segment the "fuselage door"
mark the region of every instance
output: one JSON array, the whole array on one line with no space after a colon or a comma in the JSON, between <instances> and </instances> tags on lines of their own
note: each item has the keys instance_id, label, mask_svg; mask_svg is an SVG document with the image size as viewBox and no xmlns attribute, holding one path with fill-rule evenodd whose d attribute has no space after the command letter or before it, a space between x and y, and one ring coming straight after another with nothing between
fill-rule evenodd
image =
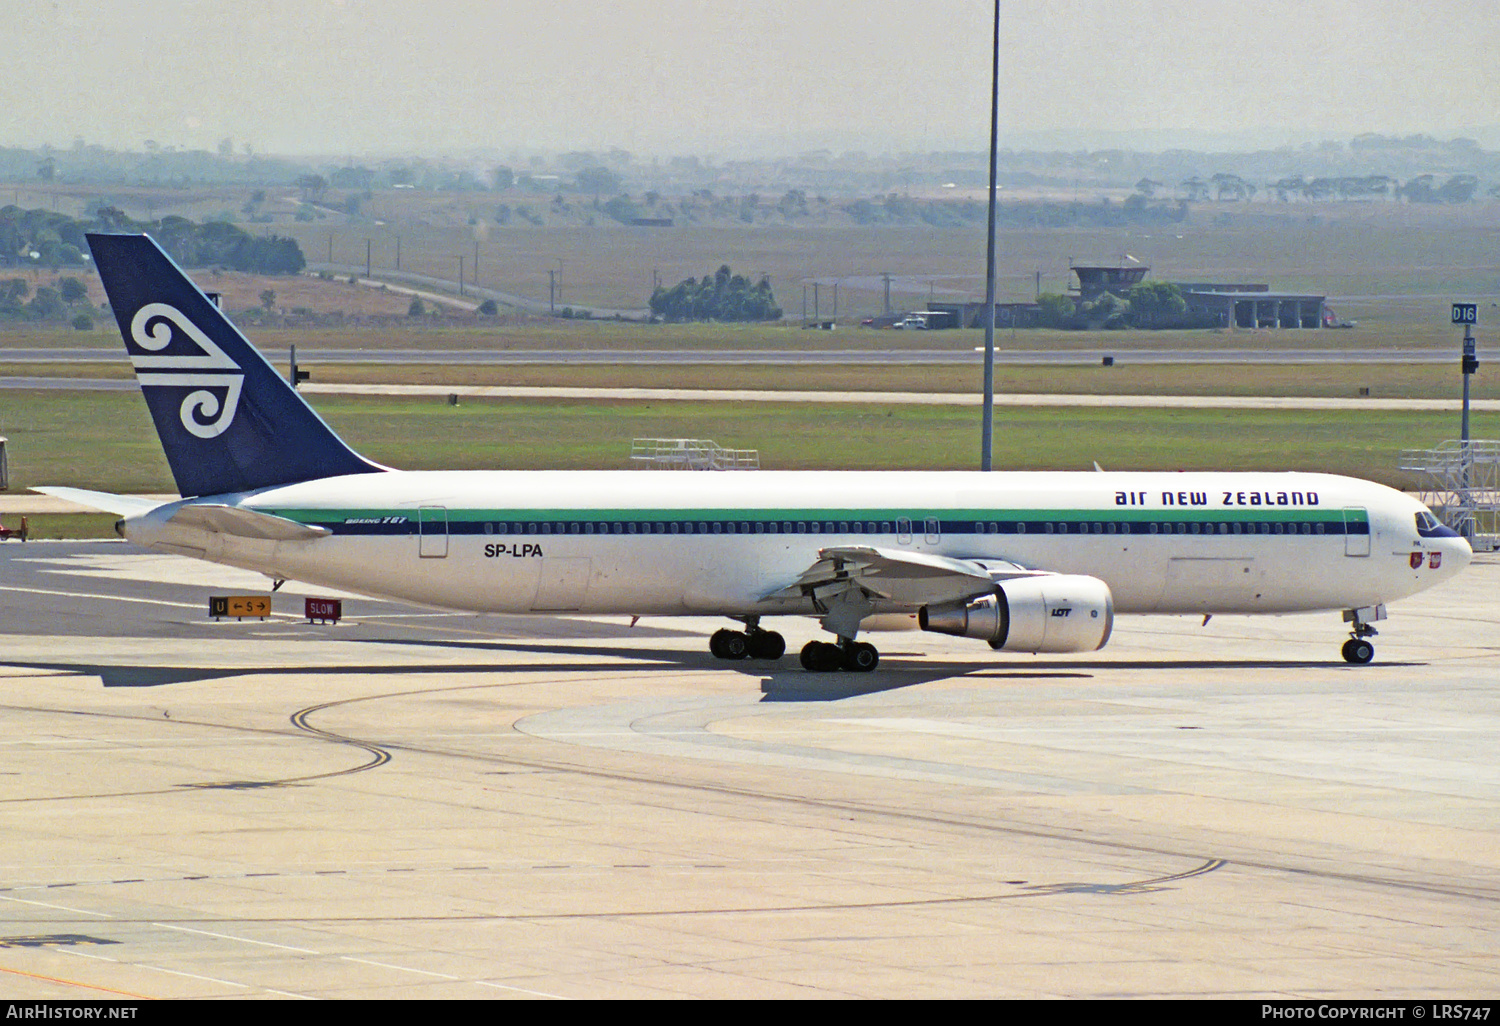
<instances>
[{"instance_id":1,"label":"fuselage door","mask_svg":"<svg viewBox=\"0 0 1500 1026\"><path fill-rule=\"evenodd\" d=\"M434 506L419 507L419 554L421 558L445 558L448 553L448 529L446 508Z\"/></svg>"},{"instance_id":2,"label":"fuselage door","mask_svg":"<svg viewBox=\"0 0 1500 1026\"><path fill-rule=\"evenodd\" d=\"M1369 557L1371 550L1370 524L1366 508L1349 507L1343 509L1346 556L1357 557Z\"/></svg>"}]
</instances>

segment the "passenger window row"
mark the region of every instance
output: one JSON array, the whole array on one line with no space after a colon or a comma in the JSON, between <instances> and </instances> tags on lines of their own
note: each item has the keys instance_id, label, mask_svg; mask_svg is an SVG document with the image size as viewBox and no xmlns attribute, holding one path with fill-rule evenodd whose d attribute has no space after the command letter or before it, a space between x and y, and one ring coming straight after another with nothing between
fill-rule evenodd
<instances>
[{"instance_id":1,"label":"passenger window row","mask_svg":"<svg viewBox=\"0 0 1500 1026\"><path fill-rule=\"evenodd\" d=\"M511 522L486 522L484 528L485 534L546 535L644 534L649 535L704 535L793 534L886 535L897 533L904 537L911 534L910 522L902 518L894 527L890 521L703 521ZM943 532L953 534L1091 534L1264 535L1345 533L1343 525L1320 522L1255 522L1141 521L945 522L940 525L930 520L926 526L928 536ZM1349 525L1349 533L1360 533L1361 524Z\"/></svg>"}]
</instances>

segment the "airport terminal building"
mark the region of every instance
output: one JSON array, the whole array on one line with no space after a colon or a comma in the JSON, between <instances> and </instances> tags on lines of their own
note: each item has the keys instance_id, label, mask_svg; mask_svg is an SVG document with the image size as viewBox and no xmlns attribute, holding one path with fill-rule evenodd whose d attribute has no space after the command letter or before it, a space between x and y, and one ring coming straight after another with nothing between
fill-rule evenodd
<instances>
[{"instance_id":1,"label":"airport terminal building","mask_svg":"<svg viewBox=\"0 0 1500 1026\"><path fill-rule=\"evenodd\" d=\"M1320 328L1328 323L1326 295L1273 292L1266 283L1177 282L1170 283L1178 288L1187 304L1188 312L1206 322L1229 328ZM1078 279L1078 286L1072 290L1081 302L1090 302L1107 291L1123 298L1128 291L1145 280L1150 268L1139 264L1073 265L1071 269Z\"/></svg>"},{"instance_id":2,"label":"airport terminal building","mask_svg":"<svg viewBox=\"0 0 1500 1026\"><path fill-rule=\"evenodd\" d=\"M1332 318L1324 295L1272 291L1268 283L1172 282L1180 291L1189 315L1199 324L1216 325L1224 328L1309 329L1331 326ZM1071 265L1078 284L1068 290L1079 303L1095 301L1106 292L1125 298L1129 290L1145 280L1151 268L1140 264L1124 263L1104 265ZM1034 302L996 302L995 323L998 328L1032 328L1040 325L1040 307ZM951 314L952 326L984 328L984 302L950 303L929 303L931 310Z\"/></svg>"}]
</instances>

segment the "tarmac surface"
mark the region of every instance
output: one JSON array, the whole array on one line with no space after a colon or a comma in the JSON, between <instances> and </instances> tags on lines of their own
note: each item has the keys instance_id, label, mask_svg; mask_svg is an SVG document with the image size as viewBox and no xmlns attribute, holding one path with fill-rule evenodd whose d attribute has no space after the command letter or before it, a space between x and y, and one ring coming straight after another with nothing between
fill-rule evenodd
<instances>
[{"instance_id":1,"label":"tarmac surface","mask_svg":"<svg viewBox=\"0 0 1500 1026\"><path fill-rule=\"evenodd\" d=\"M1392 607L1370 667L1343 664L1339 616L1123 619L1104 652L1068 658L997 655L980 643L924 634L875 635L884 659L874 674L805 674L792 656L771 664L713 660L705 642L720 621L474 617L346 596L342 624L308 625L296 583L279 591L271 620L212 622L208 595L265 592L264 577L110 543L5 542L0 549L0 989L14 999L248 998L973 997L1483 998L1500 994L1500 659L1500 560L1483 556L1453 585ZM792 652L818 633L811 621L781 624Z\"/></svg>"}]
</instances>

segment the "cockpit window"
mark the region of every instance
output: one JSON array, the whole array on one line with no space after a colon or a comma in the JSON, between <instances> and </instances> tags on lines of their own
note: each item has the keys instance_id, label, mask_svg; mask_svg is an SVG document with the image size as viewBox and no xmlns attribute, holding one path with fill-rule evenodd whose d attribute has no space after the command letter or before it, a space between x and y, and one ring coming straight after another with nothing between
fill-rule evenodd
<instances>
[{"instance_id":1,"label":"cockpit window","mask_svg":"<svg viewBox=\"0 0 1500 1026\"><path fill-rule=\"evenodd\" d=\"M1457 533L1452 529L1444 525L1429 511L1424 510L1415 514L1415 524L1419 537L1430 538L1457 537Z\"/></svg>"}]
</instances>

